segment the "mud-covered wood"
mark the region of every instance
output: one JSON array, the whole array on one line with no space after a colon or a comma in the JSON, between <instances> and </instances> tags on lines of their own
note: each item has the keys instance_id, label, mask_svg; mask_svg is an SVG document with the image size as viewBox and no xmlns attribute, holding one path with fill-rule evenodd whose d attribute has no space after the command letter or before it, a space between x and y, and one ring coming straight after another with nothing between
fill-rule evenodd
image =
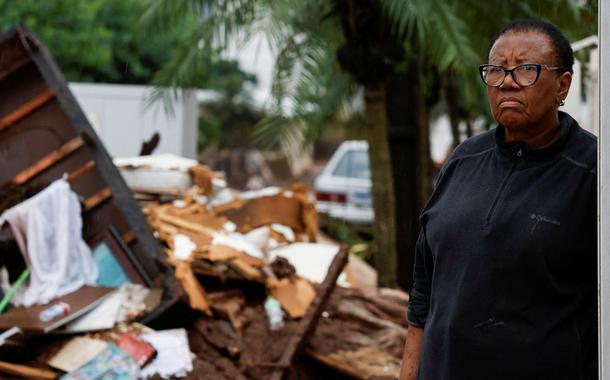
<instances>
[{"instance_id":1,"label":"mud-covered wood","mask_svg":"<svg viewBox=\"0 0 610 380\"><path fill-rule=\"evenodd\" d=\"M325 278L318 290L316 297L301 321L288 345L278 364L278 368L272 373L271 380L281 380L292 363L295 357L303 348L309 337L315 329L324 307L336 285L337 280L348 262L349 252L347 247L343 246L333 260Z\"/></svg>"}]
</instances>

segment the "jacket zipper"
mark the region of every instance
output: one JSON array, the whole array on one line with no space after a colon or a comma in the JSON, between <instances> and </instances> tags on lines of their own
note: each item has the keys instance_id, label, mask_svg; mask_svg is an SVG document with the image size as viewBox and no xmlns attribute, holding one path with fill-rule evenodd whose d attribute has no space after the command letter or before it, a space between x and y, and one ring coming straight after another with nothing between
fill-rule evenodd
<instances>
[{"instance_id":1,"label":"jacket zipper","mask_svg":"<svg viewBox=\"0 0 610 380\"><path fill-rule=\"evenodd\" d=\"M485 227L489 227L492 218L498 205L499 201L503 194L510 178L514 173L519 161L517 160L512 166L510 170L505 177L500 187L500 188L497 192L490 209L486 217L485 222ZM522 149L519 149L516 153L517 159L521 158L523 154Z\"/></svg>"}]
</instances>

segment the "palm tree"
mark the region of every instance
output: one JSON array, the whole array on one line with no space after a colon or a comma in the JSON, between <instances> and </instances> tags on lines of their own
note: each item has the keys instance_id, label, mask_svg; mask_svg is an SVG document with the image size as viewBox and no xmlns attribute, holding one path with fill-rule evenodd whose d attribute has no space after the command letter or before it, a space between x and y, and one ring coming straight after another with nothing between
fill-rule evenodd
<instances>
[{"instance_id":1,"label":"palm tree","mask_svg":"<svg viewBox=\"0 0 610 380\"><path fill-rule=\"evenodd\" d=\"M542 5L559 17L575 19L577 9L571 0L508 1L482 2L471 0L331 0L154 0L144 19L151 25L166 26L191 23L190 33L176 50L173 59L158 76L157 84L177 86L191 83L215 51L222 50L234 39L245 41L255 33L264 32L271 47L277 47L278 54L273 91L275 101L271 108L271 115L258 126L258 138L274 138L291 145L313 138L328 122L341 116L353 103L354 96L361 91L364 102L362 116L364 133L369 143L373 186L373 200L376 216L374 226L376 249L374 258L381 285L392 286L397 284L397 246L401 253L400 272L405 275L403 285L409 287L414 244L418 228L417 216L431 190L431 177L428 133L431 106L444 96L455 118L470 118L487 108L476 74L476 65L483 61L484 43L495 29L516 16L534 16ZM500 3L506 13L496 12ZM480 17L486 14L496 18Z\"/></svg>"}]
</instances>

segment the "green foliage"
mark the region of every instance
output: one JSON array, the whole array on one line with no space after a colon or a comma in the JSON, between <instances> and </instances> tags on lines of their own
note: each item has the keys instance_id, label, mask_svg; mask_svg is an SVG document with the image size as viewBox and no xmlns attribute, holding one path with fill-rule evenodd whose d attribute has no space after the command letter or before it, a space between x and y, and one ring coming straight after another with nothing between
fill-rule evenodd
<instances>
[{"instance_id":1,"label":"green foliage","mask_svg":"<svg viewBox=\"0 0 610 380\"><path fill-rule=\"evenodd\" d=\"M176 35L155 33L147 34L140 32L139 17L149 5L150 0L89 0L85 1L73 0L51 1L25 0L0 0L0 29L5 30L21 21L36 33L52 54L69 81L79 81L129 83L148 83L154 74L169 58L170 47L176 42Z\"/></svg>"},{"instance_id":2,"label":"green foliage","mask_svg":"<svg viewBox=\"0 0 610 380\"><path fill-rule=\"evenodd\" d=\"M208 66L232 37L243 43L256 31L264 31L270 45L277 48L276 71L272 90L274 97L270 115L258 124L257 139L275 145L278 141L293 145L318 136L323 126L333 123L350 105L358 85L379 86L388 75L382 72L401 72L418 66L421 86L417 89L428 105L444 100L456 121L473 119L481 115L489 115L484 88L478 77L477 66L485 61L489 40L505 23L520 18L543 18L555 23L573 39L583 37L595 29L596 0L588 0L580 7L575 0L511 0L507 1L445 0L412 1L396 0L360 0L356 2L317 0L154 0L145 18L157 26L170 25L186 17L191 31L181 50L174 55L175 64L167 66L160 84L174 86L191 82L205 61ZM583 29L582 21L589 22Z\"/></svg>"},{"instance_id":3,"label":"green foliage","mask_svg":"<svg viewBox=\"0 0 610 380\"><path fill-rule=\"evenodd\" d=\"M204 86L214 79L205 74L220 61L220 53L231 42L239 44L244 43L257 31L264 32L270 45L278 48L275 78L272 91L275 101L271 106L271 116L259 123L257 137L260 143L273 143L279 141L292 143L315 137L324 123L335 115L336 111L353 91L352 85L335 61L336 50L341 41L341 33L334 20L324 17L330 11L329 2L321 0L305 2L293 0L233 0L223 1L201 0L154 0L143 18L149 27L170 30L178 19L187 25L180 43L173 52L171 61L156 75L155 82L158 87L150 101L164 100L167 110L171 113L171 102L180 94L173 89L182 86Z\"/></svg>"},{"instance_id":4,"label":"green foliage","mask_svg":"<svg viewBox=\"0 0 610 380\"><path fill-rule=\"evenodd\" d=\"M215 145L221 148L241 147L251 145L251 134L253 126L257 124L264 116L263 112L255 110L252 106L247 103L224 100L214 101L216 102L205 102L200 107L200 141L199 150L202 151Z\"/></svg>"},{"instance_id":5,"label":"green foliage","mask_svg":"<svg viewBox=\"0 0 610 380\"><path fill-rule=\"evenodd\" d=\"M370 244L372 240L372 230L370 226L349 224L342 220L330 217L326 217L324 231L332 238L340 243L352 246L362 244ZM361 258L365 258L362 255Z\"/></svg>"},{"instance_id":6,"label":"green foliage","mask_svg":"<svg viewBox=\"0 0 610 380\"><path fill-rule=\"evenodd\" d=\"M200 106L199 142L199 152L216 145L221 148L230 147L236 147L248 145L251 139L252 127L258 123L264 116L263 112L257 110L250 102L251 98L246 88L256 84L256 77L240 70L236 61L230 61L220 60L209 67L208 71L209 76L205 87L218 93L218 99L203 102Z\"/></svg>"}]
</instances>

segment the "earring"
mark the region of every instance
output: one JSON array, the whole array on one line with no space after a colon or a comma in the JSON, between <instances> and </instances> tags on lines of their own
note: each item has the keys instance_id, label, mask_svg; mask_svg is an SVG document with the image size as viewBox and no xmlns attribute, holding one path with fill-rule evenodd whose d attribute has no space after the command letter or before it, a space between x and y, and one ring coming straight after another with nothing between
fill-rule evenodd
<instances>
[{"instance_id":1,"label":"earring","mask_svg":"<svg viewBox=\"0 0 610 380\"><path fill-rule=\"evenodd\" d=\"M562 99L561 101L560 99L559 106L564 106L565 105L565 101Z\"/></svg>"}]
</instances>

